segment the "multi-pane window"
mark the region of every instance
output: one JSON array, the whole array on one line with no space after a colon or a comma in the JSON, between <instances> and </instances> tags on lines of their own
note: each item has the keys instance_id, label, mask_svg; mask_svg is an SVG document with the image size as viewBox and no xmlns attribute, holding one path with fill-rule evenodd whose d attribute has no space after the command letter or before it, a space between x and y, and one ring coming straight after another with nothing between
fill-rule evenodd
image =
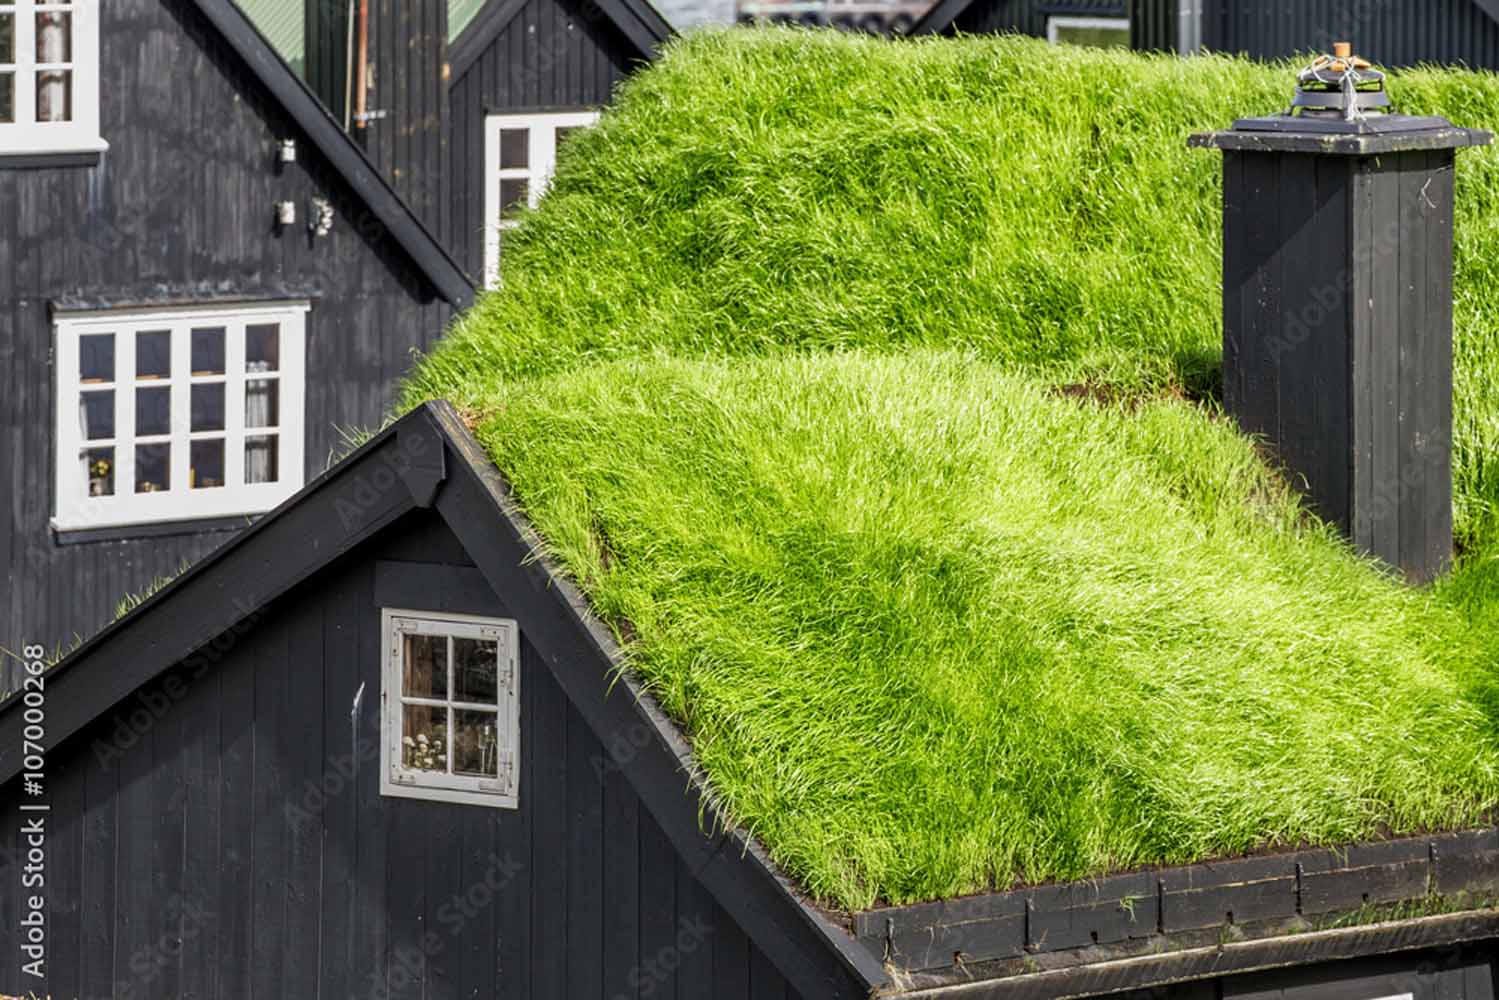
<instances>
[{"instance_id":1,"label":"multi-pane window","mask_svg":"<svg viewBox=\"0 0 1499 1000\"><path fill-rule=\"evenodd\" d=\"M506 232L517 225L520 212L536 206L544 193L554 170L557 152L571 134L598 122L598 112L581 112L493 115L486 121L486 208L485 281L492 288L498 281L502 247Z\"/></svg>"},{"instance_id":2,"label":"multi-pane window","mask_svg":"<svg viewBox=\"0 0 1499 1000\"><path fill-rule=\"evenodd\" d=\"M517 806L518 718L518 635L515 621L387 609L383 614L382 706L384 733L382 748L382 790L384 794L509 807Z\"/></svg>"},{"instance_id":3,"label":"multi-pane window","mask_svg":"<svg viewBox=\"0 0 1499 1000\"><path fill-rule=\"evenodd\" d=\"M57 423L56 528L69 530L265 512L289 496L302 485L304 372L306 302L277 305L57 314Z\"/></svg>"},{"instance_id":4,"label":"multi-pane window","mask_svg":"<svg viewBox=\"0 0 1499 1000\"><path fill-rule=\"evenodd\" d=\"M98 17L100 0L0 0L0 158L7 154L21 154L100 151L106 147L99 135L99 76Z\"/></svg>"},{"instance_id":5,"label":"multi-pane window","mask_svg":"<svg viewBox=\"0 0 1499 1000\"><path fill-rule=\"evenodd\" d=\"M1104 48L1120 47L1127 48L1130 44L1130 23L1128 18L1053 15L1047 18L1047 38L1053 44L1063 43Z\"/></svg>"}]
</instances>

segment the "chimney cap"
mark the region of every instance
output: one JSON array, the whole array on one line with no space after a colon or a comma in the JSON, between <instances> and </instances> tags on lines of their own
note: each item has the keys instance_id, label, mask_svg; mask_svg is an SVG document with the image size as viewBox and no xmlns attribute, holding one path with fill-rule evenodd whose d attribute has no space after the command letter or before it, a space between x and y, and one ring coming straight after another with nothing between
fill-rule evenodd
<instances>
[{"instance_id":1,"label":"chimney cap","mask_svg":"<svg viewBox=\"0 0 1499 1000\"><path fill-rule=\"evenodd\" d=\"M1353 55L1353 47L1351 42L1345 41L1334 42L1333 52L1336 57L1340 59L1350 59Z\"/></svg>"}]
</instances>

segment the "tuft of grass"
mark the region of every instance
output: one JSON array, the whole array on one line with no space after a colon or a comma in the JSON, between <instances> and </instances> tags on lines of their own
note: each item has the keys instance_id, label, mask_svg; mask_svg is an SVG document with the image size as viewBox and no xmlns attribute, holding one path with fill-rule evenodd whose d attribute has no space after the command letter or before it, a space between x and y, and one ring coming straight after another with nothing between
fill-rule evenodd
<instances>
[{"instance_id":1,"label":"tuft of grass","mask_svg":"<svg viewBox=\"0 0 1499 1000\"><path fill-rule=\"evenodd\" d=\"M550 195L506 241L503 289L483 297L405 384L402 406L446 396L463 410L560 561L623 639L632 665L686 730L723 805L819 900L854 909L1299 844L1329 844L1486 822L1499 798L1499 333L1499 156L1485 151L1459 157L1457 519L1466 554L1460 571L1430 590L1406 589L1308 515L1211 401L1221 365L1219 157L1185 148L1187 133L1285 106L1290 68L1216 57L1188 60L1050 47L1020 38L901 41L777 29L690 35L622 89L616 107L564 151ZM1406 107L1479 127L1499 120L1499 77L1425 69L1398 75L1393 92Z\"/></svg>"}]
</instances>

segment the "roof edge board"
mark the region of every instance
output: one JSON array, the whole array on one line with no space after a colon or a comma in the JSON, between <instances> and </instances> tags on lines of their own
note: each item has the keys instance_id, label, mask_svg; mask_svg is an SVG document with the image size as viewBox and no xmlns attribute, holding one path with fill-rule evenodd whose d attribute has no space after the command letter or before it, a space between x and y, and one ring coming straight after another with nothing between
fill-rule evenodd
<instances>
[{"instance_id":1,"label":"roof edge board","mask_svg":"<svg viewBox=\"0 0 1499 1000\"><path fill-rule=\"evenodd\" d=\"M416 457L441 446L427 406L398 421L132 610L94 635L43 675L49 688L48 744L57 746L166 671L200 653L251 618L262 608L420 503L411 488L430 489L433 470L429 461L410 477L404 474ZM13 691L0 705L0 786L14 778L21 766L22 691ZM97 657L117 666L94 679L86 668ZM189 592L206 592L200 608L176 603ZM256 554L255 544L271 546L270 558ZM143 624L143 618L166 614L167 620Z\"/></svg>"},{"instance_id":2,"label":"roof edge board","mask_svg":"<svg viewBox=\"0 0 1499 1000\"><path fill-rule=\"evenodd\" d=\"M192 0L197 8L236 52L327 161L363 201L440 297L457 309L465 309L474 301L475 285L399 194L394 189L348 134L341 129L302 80L290 68L233 0Z\"/></svg>"},{"instance_id":3,"label":"roof edge board","mask_svg":"<svg viewBox=\"0 0 1499 1000\"><path fill-rule=\"evenodd\" d=\"M525 7L527 0L501 0L487 4L452 42L449 50L450 86L467 74L499 35L509 26ZM594 0L594 7L613 28L648 61L654 59L660 45L675 34L674 30L646 0ZM593 20L585 13L584 20Z\"/></svg>"},{"instance_id":4,"label":"roof edge board","mask_svg":"<svg viewBox=\"0 0 1499 1000\"><path fill-rule=\"evenodd\" d=\"M1493 939L1499 935L1499 911L1479 910L1240 942L1233 942L1059 970L905 991L894 995L906 1000L1049 1000L1169 986L1199 980L1432 948L1443 948Z\"/></svg>"},{"instance_id":5,"label":"roof edge board","mask_svg":"<svg viewBox=\"0 0 1499 1000\"><path fill-rule=\"evenodd\" d=\"M1499 0L1473 0L1474 4L1493 21L1499 24Z\"/></svg>"}]
</instances>

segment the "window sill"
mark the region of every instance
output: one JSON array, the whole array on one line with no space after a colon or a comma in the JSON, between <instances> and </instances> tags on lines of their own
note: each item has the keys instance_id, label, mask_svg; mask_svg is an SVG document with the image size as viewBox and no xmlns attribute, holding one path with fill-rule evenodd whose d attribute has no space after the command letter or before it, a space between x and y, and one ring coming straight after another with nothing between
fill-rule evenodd
<instances>
[{"instance_id":1,"label":"window sill","mask_svg":"<svg viewBox=\"0 0 1499 1000\"><path fill-rule=\"evenodd\" d=\"M104 149L71 151L6 153L0 154L0 169L30 169L84 167L95 167L100 163Z\"/></svg>"},{"instance_id":2,"label":"window sill","mask_svg":"<svg viewBox=\"0 0 1499 1000\"><path fill-rule=\"evenodd\" d=\"M117 541L126 541L182 535L233 532L249 526L260 515L239 515L224 517L215 517L126 525L60 528L53 524L54 543L61 546Z\"/></svg>"}]
</instances>

